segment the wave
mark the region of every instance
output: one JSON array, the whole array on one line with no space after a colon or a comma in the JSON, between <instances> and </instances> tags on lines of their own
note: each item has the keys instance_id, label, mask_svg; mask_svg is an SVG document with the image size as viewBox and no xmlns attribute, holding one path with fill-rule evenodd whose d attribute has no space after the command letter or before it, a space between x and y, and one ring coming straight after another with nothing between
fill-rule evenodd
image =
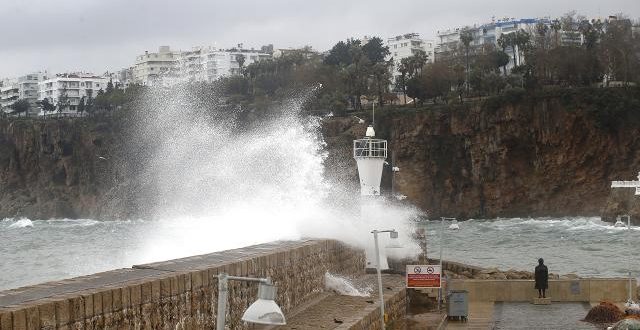
<instances>
[{"instance_id":1,"label":"wave","mask_svg":"<svg viewBox=\"0 0 640 330\"><path fill-rule=\"evenodd\" d=\"M330 290L334 291L341 295L353 296L362 297L369 297L372 291L371 287L367 287L359 289L355 286L353 282L345 278L326 272L325 275L325 287Z\"/></svg>"},{"instance_id":2,"label":"wave","mask_svg":"<svg viewBox=\"0 0 640 330\"><path fill-rule=\"evenodd\" d=\"M9 228L22 228L33 227L34 225L32 221L26 218L22 218L12 223L7 227ZM8 219L3 220L4 221Z\"/></svg>"}]
</instances>

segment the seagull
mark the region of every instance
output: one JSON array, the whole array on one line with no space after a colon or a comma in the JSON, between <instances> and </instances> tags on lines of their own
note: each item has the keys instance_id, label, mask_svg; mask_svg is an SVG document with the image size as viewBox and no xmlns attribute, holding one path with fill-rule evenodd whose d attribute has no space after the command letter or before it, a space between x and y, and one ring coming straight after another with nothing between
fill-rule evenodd
<instances>
[{"instance_id":1,"label":"seagull","mask_svg":"<svg viewBox=\"0 0 640 330\"><path fill-rule=\"evenodd\" d=\"M107 160L107 158L101 156L97 156L97 158L103 160Z\"/></svg>"},{"instance_id":2,"label":"seagull","mask_svg":"<svg viewBox=\"0 0 640 330\"><path fill-rule=\"evenodd\" d=\"M365 122L366 121L354 115L353 117L357 118L358 119L358 123L360 124L364 124Z\"/></svg>"}]
</instances>

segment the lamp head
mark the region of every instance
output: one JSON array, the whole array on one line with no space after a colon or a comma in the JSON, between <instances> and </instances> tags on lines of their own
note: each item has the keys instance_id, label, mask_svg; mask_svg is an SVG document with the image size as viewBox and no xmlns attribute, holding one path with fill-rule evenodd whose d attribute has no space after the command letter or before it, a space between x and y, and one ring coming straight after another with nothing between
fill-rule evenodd
<instances>
[{"instance_id":1,"label":"lamp head","mask_svg":"<svg viewBox=\"0 0 640 330\"><path fill-rule=\"evenodd\" d=\"M276 294L276 287L273 285L265 283L260 283L258 290L258 299L248 307L241 319L246 322L269 325L285 325L286 323L285 317L281 309L274 301Z\"/></svg>"}]
</instances>

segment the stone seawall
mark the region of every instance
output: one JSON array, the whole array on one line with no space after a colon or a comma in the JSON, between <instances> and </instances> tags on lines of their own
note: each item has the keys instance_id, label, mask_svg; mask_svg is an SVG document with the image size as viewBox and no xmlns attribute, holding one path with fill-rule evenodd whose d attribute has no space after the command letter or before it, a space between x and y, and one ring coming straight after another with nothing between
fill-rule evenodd
<instances>
[{"instance_id":1,"label":"stone seawall","mask_svg":"<svg viewBox=\"0 0 640 330\"><path fill-rule=\"evenodd\" d=\"M52 282L0 292L0 330L45 329L196 329L213 328L216 322L217 294L217 273L224 272L238 276L271 277L278 289L277 302L286 314L295 307L311 299L322 290L325 272L349 275L362 274L365 267L365 257L363 251L333 240L304 240L271 243L187 258L142 265L56 282ZM229 329L244 329L249 328L240 319L243 312L257 297L257 285L240 282L230 282L227 321Z\"/></svg>"}]
</instances>

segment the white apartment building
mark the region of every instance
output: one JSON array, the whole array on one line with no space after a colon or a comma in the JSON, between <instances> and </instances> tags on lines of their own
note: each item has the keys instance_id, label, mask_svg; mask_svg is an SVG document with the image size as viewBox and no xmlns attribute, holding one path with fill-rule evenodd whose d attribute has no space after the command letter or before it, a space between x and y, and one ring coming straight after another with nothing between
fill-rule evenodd
<instances>
[{"instance_id":1,"label":"white apartment building","mask_svg":"<svg viewBox=\"0 0 640 330\"><path fill-rule=\"evenodd\" d=\"M8 107L20 99L24 99L28 100L31 106L30 112L37 112L38 88L38 83L44 79L46 79L46 73L39 72L29 74L13 79L4 80L0 89L0 107L6 112L12 112Z\"/></svg>"},{"instance_id":2,"label":"white apartment building","mask_svg":"<svg viewBox=\"0 0 640 330\"><path fill-rule=\"evenodd\" d=\"M45 80L39 82L39 93L38 100L48 99L49 102L57 106L60 99L64 97L68 101L68 105L60 112L64 114L69 113L73 114L77 112L77 107L82 97L89 98L95 98L99 90L105 90L109 80L107 78L87 73L68 73L66 74L58 74Z\"/></svg>"},{"instance_id":3,"label":"white apartment building","mask_svg":"<svg viewBox=\"0 0 640 330\"><path fill-rule=\"evenodd\" d=\"M2 82L2 87L0 87L0 107L4 112L9 113L13 111L9 107L19 99L19 88L17 82L14 78L13 80L7 79Z\"/></svg>"},{"instance_id":4,"label":"white apartment building","mask_svg":"<svg viewBox=\"0 0 640 330\"><path fill-rule=\"evenodd\" d=\"M422 39L418 33L407 33L409 34L400 35L392 38L388 38L386 44L389 48L390 53L389 57L394 59L394 71L393 73L394 77L400 75L398 69L400 65L400 61L405 58L411 57L421 51L426 53L429 62L433 62L434 57L435 43L433 40L428 40Z\"/></svg>"},{"instance_id":5,"label":"white apartment building","mask_svg":"<svg viewBox=\"0 0 640 330\"><path fill-rule=\"evenodd\" d=\"M241 73L240 63L239 58L245 58L241 66L246 67L251 64L259 61L272 58L272 54L263 53L259 51L252 49L232 48L234 49L213 51L206 55L205 66L207 73L207 81L214 81L221 77L239 74Z\"/></svg>"},{"instance_id":6,"label":"white apartment building","mask_svg":"<svg viewBox=\"0 0 640 330\"><path fill-rule=\"evenodd\" d=\"M272 57L272 55L258 50L242 48L242 43L236 48L225 50L219 50L214 47L194 47L188 51L171 51L169 46L161 46L158 53L146 53L136 58L136 62L132 70L132 82L148 85L176 82L193 81L203 81L212 82L222 77L240 73L240 57L245 58L241 65L245 67L255 62Z\"/></svg>"},{"instance_id":7,"label":"white apartment building","mask_svg":"<svg viewBox=\"0 0 640 330\"><path fill-rule=\"evenodd\" d=\"M498 40L502 34L514 33L517 31L523 30L533 35L535 34L535 26L540 22L547 25L551 25L551 21L547 18L531 18L525 19L505 18L503 19L494 20L490 23L465 27L460 27L441 31L437 31L437 37L438 39L435 51L435 60L449 56L455 51L460 49L462 46L460 39L461 32L466 28L471 32L473 39L470 45L473 48L480 48L485 45L492 45L499 50ZM513 59L514 48L508 47L504 51L509 55L510 61L506 68L510 69L514 66ZM516 58L519 64L523 59L518 58L518 53L516 48Z\"/></svg>"},{"instance_id":8,"label":"white apartment building","mask_svg":"<svg viewBox=\"0 0 640 330\"><path fill-rule=\"evenodd\" d=\"M244 67L256 62L273 57L273 55L252 49L244 49L240 47L227 50L219 50L214 47L195 47L191 50L181 52L176 67L176 73L180 81L201 81L212 82L222 77L241 73L240 64ZM244 60L238 60L242 57Z\"/></svg>"},{"instance_id":9,"label":"white apartment building","mask_svg":"<svg viewBox=\"0 0 640 330\"><path fill-rule=\"evenodd\" d=\"M174 77L176 73L176 68L181 51L172 51L169 46L160 46L157 53L151 53L147 51L142 55L137 56L133 67L132 74L133 82L145 85L153 85L165 77Z\"/></svg>"}]
</instances>

